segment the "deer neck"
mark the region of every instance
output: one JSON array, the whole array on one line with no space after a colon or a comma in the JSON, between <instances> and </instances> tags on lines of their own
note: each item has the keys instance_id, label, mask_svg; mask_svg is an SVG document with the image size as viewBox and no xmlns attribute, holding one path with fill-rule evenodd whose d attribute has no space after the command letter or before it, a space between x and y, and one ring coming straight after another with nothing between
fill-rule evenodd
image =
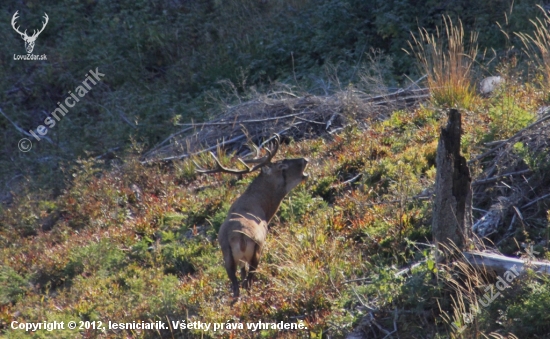
<instances>
[{"instance_id":1,"label":"deer neck","mask_svg":"<svg viewBox=\"0 0 550 339\"><path fill-rule=\"evenodd\" d=\"M280 188L275 187L266 180L262 180L262 177L257 177L250 185L243 196L246 196L249 208L253 209L251 212L268 223L277 211L285 195Z\"/></svg>"}]
</instances>

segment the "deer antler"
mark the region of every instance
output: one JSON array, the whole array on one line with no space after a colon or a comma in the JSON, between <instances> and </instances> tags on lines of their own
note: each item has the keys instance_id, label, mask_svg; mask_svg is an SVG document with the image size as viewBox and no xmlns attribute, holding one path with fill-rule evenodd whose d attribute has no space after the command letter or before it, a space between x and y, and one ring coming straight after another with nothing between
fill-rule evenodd
<instances>
[{"instance_id":1,"label":"deer antler","mask_svg":"<svg viewBox=\"0 0 550 339\"><path fill-rule=\"evenodd\" d=\"M216 163L216 168L209 170L201 168L195 163L194 163L197 169L195 170L199 173L206 174L222 172L236 174L243 174L253 172L270 163L272 159L275 155L278 150L280 142L280 138L278 134L275 134L274 138L275 142L272 150L266 148L267 154L266 156L259 158L244 160L240 158L237 159L247 168L243 170L231 169L224 167L214 153L210 152ZM256 154L259 155L259 149L255 146L256 150ZM247 164L256 164L255 166L251 167Z\"/></svg>"},{"instance_id":2,"label":"deer antler","mask_svg":"<svg viewBox=\"0 0 550 339\"><path fill-rule=\"evenodd\" d=\"M11 23L14 30L21 35L25 35L26 37L26 30L23 32L19 31L19 27L16 27L16 21L19 17L18 16L18 11L16 11L13 16L12 19Z\"/></svg>"},{"instance_id":3,"label":"deer antler","mask_svg":"<svg viewBox=\"0 0 550 339\"><path fill-rule=\"evenodd\" d=\"M37 37L45 28L49 20L49 18L47 14L45 12L43 17L45 20L42 27L38 32L35 33L34 32L32 37Z\"/></svg>"},{"instance_id":4,"label":"deer antler","mask_svg":"<svg viewBox=\"0 0 550 339\"><path fill-rule=\"evenodd\" d=\"M18 11L16 11L13 16L12 19L11 23L14 30L21 35L26 37L28 39L32 39L38 37L38 36L45 28L49 20L48 14L44 13L44 17L43 17L45 20L41 29L37 32L35 31L37 30L33 30L33 34L30 38L26 33L26 29L23 33L19 29L20 26L16 28L16 22L19 17L18 15Z\"/></svg>"}]
</instances>

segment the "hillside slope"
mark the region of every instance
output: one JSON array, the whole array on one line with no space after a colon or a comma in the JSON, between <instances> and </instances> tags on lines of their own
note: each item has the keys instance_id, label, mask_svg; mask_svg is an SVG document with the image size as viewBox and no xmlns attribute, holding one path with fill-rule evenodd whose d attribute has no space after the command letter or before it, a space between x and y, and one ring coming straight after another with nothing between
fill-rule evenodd
<instances>
[{"instance_id":1,"label":"hillside slope","mask_svg":"<svg viewBox=\"0 0 550 339\"><path fill-rule=\"evenodd\" d=\"M396 327L399 338L457 337L452 322L458 306L452 283L458 277L451 267L439 267L436 280L430 246L431 189L435 176L434 163L439 127L445 120L445 111L424 106L406 111L396 111L386 121L363 120L369 127L363 130L350 126L328 138L296 142L281 146L279 157L310 157L310 180L296 189L286 198L271 227L259 272L259 281L235 305L231 304L229 286L215 236L230 204L252 179L253 174L239 180L230 175L196 176L191 160L175 161L169 166L141 164L136 157L110 160L109 170L97 170L105 165L99 160L80 160L69 187L55 200L33 200L34 191L17 197L12 206L2 209L0 239L2 264L0 275L1 326L7 337L25 337L24 331L10 329L11 321L88 321L115 322L188 320L209 323L243 323L245 329L208 331L175 329L159 330L80 330L85 337L296 337L342 337L357 326L369 337L383 338ZM465 337L484 332L513 333L520 338L547 336L549 320L544 310L550 306L550 286L546 278L527 275L514 281L514 286L475 319L475 325L460 333ZM464 150L467 155L482 153L482 143L493 130L513 135L516 130L504 131L500 122L492 117L490 110L507 96L504 90L500 96L478 100L475 112L466 113L465 121ZM516 110L531 110L540 103L540 98L530 86L518 85L514 89ZM246 323L261 321L270 323L303 321L307 329L290 331L264 330L254 332L246 329ZM540 238L539 229L524 228L526 238ZM479 276L475 289L491 282L491 278ZM55 331L56 337L74 337L75 331ZM484 168L473 166L473 171L478 178ZM414 263L419 263L409 272L400 271ZM549 200L540 200L537 205L543 209ZM210 162L205 155L196 161ZM45 331L38 331L36 335L50 335ZM540 254L547 254L545 245Z\"/></svg>"},{"instance_id":2,"label":"hillside slope","mask_svg":"<svg viewBox=\"0 0 550 339\"><path fill-rule=\"evenodd\" d=\"M501 10L502 2L487 1L467 14L464 25L439 12L454 14L466 2L458 1L449 7L428 3L426 27L408 45L396 23L408 13L409 1L373 1L372 11L361 1L327 1L312 7L308 1L258 2L158 2L139 1L134 4L88 1L68 4L63 21L54 21L63 8L54 6L47 8L54 28L71 28L67 33L40 36L51 43L45 50L56 62L29 67L2 61L1 110L8 117L17 109L24 113L0 125L7 138L0 165L6 182L0 205L0 334L8 338L131 338L550 338L550 280L529 270L504 277L473 270L459 253L446 264L435 262L431 232L437 142L449 108L460 109L464 131L460 145L473 177L473 199L476 239L471 239L467 248L494 251L521 258L549 260L550 170L550 70L549 17L529 1L515 3L519 13L540 13L530 36L515 29L524 25L510 19L502 29L506 38L480 38L513 46L491 65L485 64L474 34L467 40L463 27L470 29L487 17L470 13ZM216 236L231 203L244 191L256 174L239 177L227 174L197 175L195 165L212 166L212 159L200 148L212 147L225 165L237 165L234 152L246 152L245 141L259 142L281 130L284 140L277 157L309 157L309 179L285 198L271 225L255 284L234 304ZM42 107L55 105L96 62L105 66L105 79L92 89L74 115L66 115L49 141L41 140L31 153L16 153L17 126L33 126L43 118ZM406 86L421 93L398 104L391 94L390 58L379 52L363 53L364 42L385 44L387 52L407 45L408 57L393 63L398 68L417 59L424 80ZM491 93L481 97L474 89L480 75L492 70L505 81ZM63 323L66 329L26 331L23 324L48 324ZM245 136L236 143L216 149L215 141L232 139L234 133ZM177 126L193 118L204 119L216 115L208 124ZM121 43L109 39L95 50L97 42L121 30ZM297 325L299 329L277 329L277 324ZM139 329L138 323L152 324L153 329ZM182 323L202 326L184 329ZM19 3L8 3L6 13ZM77 329L66 328L73 321Z\"/></svg>"}]
</instances>

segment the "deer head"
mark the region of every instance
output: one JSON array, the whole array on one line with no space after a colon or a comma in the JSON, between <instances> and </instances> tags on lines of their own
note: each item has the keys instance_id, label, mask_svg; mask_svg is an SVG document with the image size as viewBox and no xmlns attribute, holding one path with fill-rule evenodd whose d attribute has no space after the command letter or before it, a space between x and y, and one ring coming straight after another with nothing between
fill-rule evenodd
<instances>
[{"instance_id":1,"label":"deer head","mask_svg":"<svg viewBox=\"0 0 550 339\"><path fill-rule=\"evenodd\" d=\"M18 11L16 11L13 16L12 19L11 23L13 28L17 33L21 35L22 38L25 42L25 47L28 54L32 53L33 50L35 45L35 41L40 34L44 29L48 23L49 19L48 15L44 12L44 18L45 20L42 27L39 31L33 30L33 35L29 37L26 33L26 29L24 32L19 31L19 27L16 27L16 21L19 17L18 16Z\"/></svg>"}]
</instances>

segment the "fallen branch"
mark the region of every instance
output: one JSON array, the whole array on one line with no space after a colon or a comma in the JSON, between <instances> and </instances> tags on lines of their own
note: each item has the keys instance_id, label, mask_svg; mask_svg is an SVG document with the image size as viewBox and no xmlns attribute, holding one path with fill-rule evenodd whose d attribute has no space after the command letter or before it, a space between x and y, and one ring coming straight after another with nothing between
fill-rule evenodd
<instances>
[{"instance_id":1,"label":"fallen branch","mask_svg":"<svg viewBox=\"0 0 550 339\"><path fill-rule=\"evenodd\" d=\"M352 183L359 179L363 174L364 173L360 173L350 179L347 180L339 184L338 186L344 186L348 184Z\"/></svg>"},{"instance_id":2,"label":"fallen branch","mask_svg":"<svg viewBox=\"0 0 550 339\"><path fill-rule=\"evenodd\" d=\"M285 89L259 96L255 99L224 108L222 113L216 118L209 121L198 123L194 122L179 124L184 129L173 134L155 146L143 155L142 162L168 161L178 160L216 148L215 143L225 138L230 140L241 135L243 127L247 134L246 141L258 142L279 131L289 131L285 134L295 140L334 133L345 127L367 118L383 117L393 110L410 106L428 98L429 89L401 89L384 95L370 96L363 92L352 90L321 96L312 95L298 96L289 92ZM221 145L228 152L235 151L240 152L245 145L244 138L231 143L227 142ZM353 114L345 114L349 104L353 105Z\"/></svg>"},{"instance_id":3,"label":"fallen branch","mask_svg":"<svg viewBox=\"0 0 550 339\"><path fill-rule=\"evenodd\" d=\"M24 130L20 127L5 114L1 108L0 109L0 114L2 114L16 129L18 131L24 135L30 138L34 137L29 133ZM50 144L54 144L52 140L49 137L45 136L40 136L49 142Z\"/></svg>"},{"instance_id":4,"label":"fallen branch","mask_svg":"<svg viewBox=\"0 0 550 339\"><path fill-rule=\"evenodd\" d=\"M429 88L420 88L422 89L406 90L401 89L391 93L365 98L365 101L377 103L382 102L391 102L397 100L406 98L410 95L411 98L419 97L429 97Z\"/></svg>"},{"instance_id":5,"label":"fallen branch","mask_svg":"<svg viewBox=\"0 0 550 339\"><path fill-rule=\"evenodd\" d=\"M523 209L528 207L534 204L539 201L550 197L550 194L546 194L528 203L521 207Z\"/></svg>"},{"instance_id":6,"label":"fallen branch","mask_svg":"<svg viewBox=\"0 0 550 339\"><path fill-rule=\"evenodd\" d=\"M527 261L516 258L512 258L497 254L481 252L464 252L463 254L470 264L477 268L484 269L488 268L501 273L514 269L521 271L525 270L526 267L532 267L535 272L550 275L550 263L538 261Z\"/></svg>"},{"instance_id":7,"label":"fallen branch","mask_svg":"<svg viewBox=\"0 0 550 339\"><path fill-rule=\"evenodd\" d=\"M514 140L519 137L526 131L532 128L545 121L550 120L550 114L546 116L545 116L528 126L519 131L511 137L499 144L497 146L486 152L469 161L468 160L468 164L471 164L482 159L503 147L505 145L509 144Z\"/></svg>"},{"instance_id":8,"label":"fallen branch","mask_svg":"<svg viewBox=\"0 0 550 339\"><path fill-rule=\"evenodd\" d=\"M227 141L222 141L221 143L207 148L194 153L188 154L184 154L176 156L169 157L161 159L159 160L165 161L180 160L191 156L198 155L205 152L211 151L215 149L220 146L225 146L245 138L247 136L243 135L238 136ZM145 161L141 163L148 163L148 161Z\"/></svg>"},{"instance_id":9,"label":"fallen branch","mask_svg":"<svg viewBox=\"0 0 550 339\"><path fill-rule=\"evenodd\" d=\"M496 182L501 179L511 176L520 175L526 174L531 172L530 168L522 171L513 172L500 175L489 178L477 180L472 183L473 186L486 184Z\"/></svg>"},{"instance_id":10,"label":"fallen branch","mask_svg":"<svg viewBox=\"0 0 550 339\"><path fill-rule=\"evenodd\" d=\"M412 265L411 266L401 270L400 271L395 273L394 275L396 278L406 274L410 272L415 268L418 267L423 264L426 263L426 260L422 260L422 261L416 263Z\"/></svg>"},{"instance_id":11,"label":"fallen branch","mask_svg":"<svg viewBox=\"0 0 550 339\"><path fill-rule=\"evenodd\" d=\"M246 123L259 123L284 119L298 116L308 114L313 114L313 112L299 112L301 113L290 114L282 116L273 117L260 119L255 119L243 120L241 121L237 120L221 122L216 122L194 123L188 123L176 124L179 126L200 127L207 126L224 126Z\"/></svg>"}]
</instances>

